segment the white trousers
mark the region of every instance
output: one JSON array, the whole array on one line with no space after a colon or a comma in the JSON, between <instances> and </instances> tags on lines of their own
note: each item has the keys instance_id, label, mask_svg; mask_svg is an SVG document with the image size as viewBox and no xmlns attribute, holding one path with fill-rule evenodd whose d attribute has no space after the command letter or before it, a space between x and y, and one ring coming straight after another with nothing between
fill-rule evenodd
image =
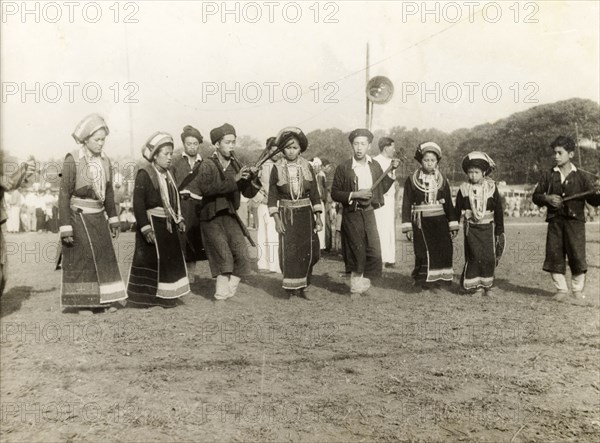
<instances>
[{"instance_id":1,"label":"white trousers","mask_svg":"<svg viewBox=\"0 0 600 443\"><path fill-rule=\"evenodd\" d=\"M395 243L396 239L395 232L395 199L393 195L389 196L384 194L384 206L379 208L374 211L381 245L382 261L384 263L396 263L396 252Z\"/></svg>"},{"instance_id":2,"label":"white trousers","mask_svg":"<svg viewBox=\"0 0 600 443\"><path fill-rule=\"evenodd\" d=\"M276 230L276 226L274 218L269 215L267 204L260 204L258 207L258 220L257 227L258 269L264 270L268 270L272 272L281 273L279 262L279 255L278 251L279 243L279 235Z\"/></svg>"},{"instance_id":3,"label":"white trousers","mask_svg":"<svg viewBox=\"0 0 600 443\"><path fill-rule=\"evenodd\" d=\"M553 283L557 291L562 292L568 292L568 287L566 278L564 274L556 273L551 273ZM579 292L583 291L585 284L585 273L576 275L572 275L571 282L572 290L575 292Z\"/></svg>"},{"instance_id":4,"label":"white trousers","mask_svg":"<svg viewBox=\"0 0 600 443\"><path fill-rule=\"evenodd\" d=\"M325 220L326 214L325 216L324 212L319 216L321 216L321 220L323 224L323 229L317 233L320 245L320 250L324 250L326 247L325 225ZM325 203L321 200L321 204L324 209L325 207Z\"/></svg>"}]
</instances>

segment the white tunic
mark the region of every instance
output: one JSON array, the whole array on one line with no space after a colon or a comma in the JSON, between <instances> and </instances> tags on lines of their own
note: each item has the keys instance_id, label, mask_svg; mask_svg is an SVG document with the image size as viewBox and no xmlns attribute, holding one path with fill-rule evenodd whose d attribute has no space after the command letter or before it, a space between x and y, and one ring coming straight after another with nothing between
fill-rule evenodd
<instances>
[{"instance_id":1,"label":"white tunic","mask_svg":"<svg viewBox=\"0 0 600 443\"><path fill-rule=\"evenodd\" d=\"M382 258L383 263L396 263L395 232L395 216L396 212L395 203L396 186L392 185L388 191L384 195L384 205L374 211L381 244ZM389 167L392 160L380 154L372 158L378 162L384 171Z\"/></svg>"}]
</instances>

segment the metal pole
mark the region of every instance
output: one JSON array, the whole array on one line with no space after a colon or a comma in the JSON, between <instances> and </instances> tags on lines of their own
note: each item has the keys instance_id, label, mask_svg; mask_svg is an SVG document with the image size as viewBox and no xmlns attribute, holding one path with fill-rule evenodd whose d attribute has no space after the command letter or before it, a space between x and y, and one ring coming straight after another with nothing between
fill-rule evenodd
<instances>
[{"instance_id":1,"label":"metal pole","mask_svg":"<svg viewBox=\"0 0 600 443\"><path fill-rule=\"evenodd\" d=\"M128 104L129 124L129 133L130 153L130 157L134 158L133 131L133 112L131 102ZM127 26L128 25L124 24L125 35L126 65L127 82L130 82L130 65L129 52L127 30Z\"/></svg>"},{"instance_id":2,"label":"metal pole","mask_svg":"<svg viewBox=\"0 0 600 443\"><path fill-rule=\"evenodd\" d=\"M366 107L366 114L365 127L370 129L370 114L371 112L370 101L366 93L366 88L370 79L369 60L369 44L367 41L366 52L366 67L365 71L366 75L366 81L364 91L365 89Z\"/></svg>"},{"instance_id":3,"label":"metal pole","mask_svg":"<svg viewBox=\"0 0 600 443\"><path fill-rule=\"evenodd\" d=\"M578 128L578 124L579 123L575 122L576 144L578 155L578 163L580 167L582 166L581 153L580 144L579 146Z\"/></svg>"}]
</instances>

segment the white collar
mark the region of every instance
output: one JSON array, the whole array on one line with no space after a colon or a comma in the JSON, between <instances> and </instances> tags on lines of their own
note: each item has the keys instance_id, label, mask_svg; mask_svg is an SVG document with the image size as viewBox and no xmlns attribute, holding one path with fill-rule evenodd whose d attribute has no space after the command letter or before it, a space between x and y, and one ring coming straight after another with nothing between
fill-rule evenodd
<instances>
[{"instance_id":1,"label":"white collar","mask_svg":"<svg viewBox=\"0 0 600 443\"><path fill-rule=\"evenodd\" d=\"M197 161L202 161L202 159L199 153L194 157L191 157L184 151L182 155L182 157L184 157L188 159L189 162L189 159L193 159L195 163Z\"/></svg>"},{"instance_id":2,"label":"white collar","mask_svg":"<svg viewBox=\"0 0 600 443\"><path fill-rule=\"evenodd\" d=\"M569 173L572 172L578 171L577 170L576 166L572 163L571 164L571 168L569 172ZM552 171L561 172L560 168L557 166L555 166Z\"/></svg>"},{"instance_id":3,"label":"white collar","mask_svg":"<svg viewBox=\"0 0 600 443\"><path fill-rule=\"evenodd\" d=\"M93 157L94 156L89 149L84 146L83 145L80 149L79 154L79 159L81 159L87 156L89 158ZM100 156L103 160L105 157L104 151L101 151Z\"/></svg>"},{"instance_id":4,"label":"white collar","mask_svg":"<svg viewBox=\"0 0 600 443\"><path fill-rule=\"evenodd\" d=\"M354 169L358 167L363 167L363 165L357 162L353 155L352 160L352 169ZM372 158L368 155L366 155L366 159L367 163L365 166L367 166L369 165L367 164L372 162Z\"/></svg>"}]
</instances>

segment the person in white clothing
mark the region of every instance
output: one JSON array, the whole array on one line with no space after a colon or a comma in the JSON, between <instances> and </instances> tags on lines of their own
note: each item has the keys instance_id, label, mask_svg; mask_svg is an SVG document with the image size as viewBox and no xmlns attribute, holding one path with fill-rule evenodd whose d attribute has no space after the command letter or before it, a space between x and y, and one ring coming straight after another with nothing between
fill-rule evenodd
<instances>
[{"instance_id":1,"label":"person in white clothing","mask_svg":"<svg viewBox=\"0 0 600 443\"><path fill-rule=\"evenodd\" d=\"M258 213L256 226L257 231L258 260L257 265L259 273L281 273L279 261L279 235L276 229L276 224L274 218L270 216L267 204L269 189L269 179L271 175L271 171L274 165L274 161L270 159L263 164L260 171L260 175L262 187L254 198L258 205ZM275 137L271 137L266 142L266 146L271 150L278 148L274 145Z\"/></svg>"},{"instance_id":2,"label":"person in white clothing","mask_svg":"<svg viewBox=\"0 0 600 443\"><path fill-rule=\"evenodd\" d=\"M386 268L391 268L395 267L396 258L395 237L396 194L398 186L397 181L384 195L384 205L374 211L381 245L382 261ZM391 162L395 155L395 143L393 139L388 137L381 137L378 144L381 153L372 159L378 162L384 172L390 166Z\"/></svg>"},{"instance_id":3,"label":"person in white clothing","mask_svg":"<svg viewBox=\"0 0 600 443\"><path fill-rule=\"evenodd\" d=\"M311 162L315 175L317 178L317 184L321 201L323 208L325 208L326 195L326 191L322 185L322 181L319 176L323 175L322 173L322 160L318 157L314 157ZM326 249L326 243L325 228L317 233L319 238L320 248L322 250Z\"/></svg>"},{"instance_id":4,"label":"person in white clothing","mask_svg":"<svg viewBox=\"0 0 600 443\"><path fill-rule=\"evenodd\" d=\"M21 207L23 204L24 199L18 188L7 194L8 212L8 219L6 223L7 231L11 233L16 233L20 231L20 219Z\"/></svg>"}]
</instances>

